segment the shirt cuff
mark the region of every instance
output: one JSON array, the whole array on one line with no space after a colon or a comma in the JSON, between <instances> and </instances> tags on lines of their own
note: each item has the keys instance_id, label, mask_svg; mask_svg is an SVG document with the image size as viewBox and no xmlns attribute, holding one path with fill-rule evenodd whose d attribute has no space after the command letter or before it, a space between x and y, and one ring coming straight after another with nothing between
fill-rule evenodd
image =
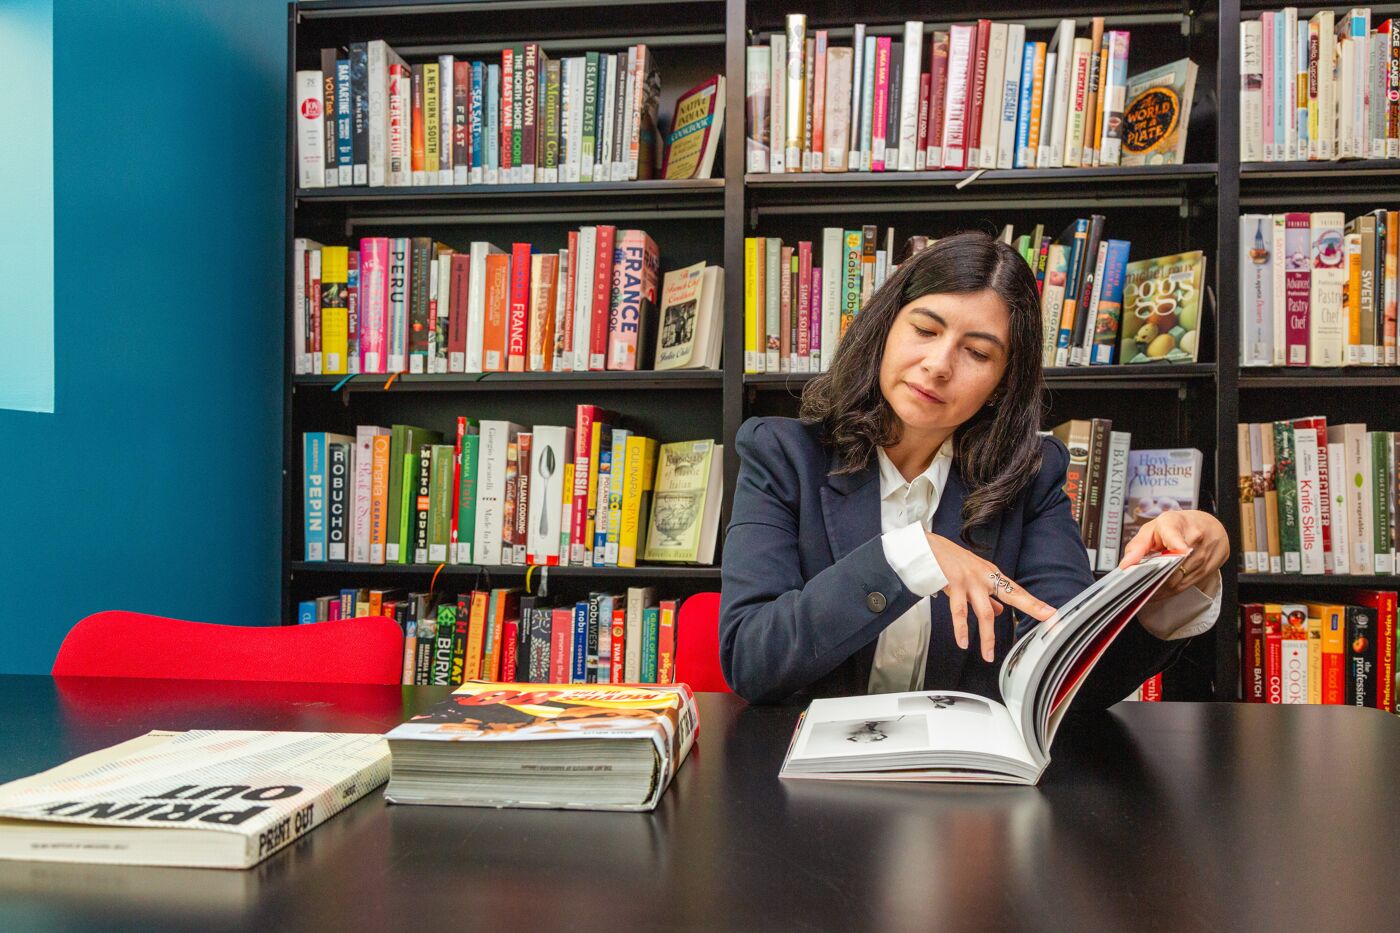
<instances>
[{"instance_id":1,"label":"shirt cuff","mask_svg":"<svg viewBox=\"0 0 1400 933\"><path fill-rule=\"evenodd\" d=\"M1220 571L1199 586L1194 586L1165 600L1147 605L1137 614L1138 621L1149 633L1162 640L1176 640L1192 637L1208 630L1213 626L1220 613L1222 592Z\"/></svg>"},{"instance_id":2,"label":"shirt cuff","mask_svg":"<svg viewBox=\"0 0 1400 933\"><path fill-rule=\"evenodd\" d=\"M881 534L881 542L886 560L899 577L906 588L919 597L932 596L945 588L948 582L930 548L923 527L917 523L912 523L904 527Z\"/></svg>"}]
</instances>

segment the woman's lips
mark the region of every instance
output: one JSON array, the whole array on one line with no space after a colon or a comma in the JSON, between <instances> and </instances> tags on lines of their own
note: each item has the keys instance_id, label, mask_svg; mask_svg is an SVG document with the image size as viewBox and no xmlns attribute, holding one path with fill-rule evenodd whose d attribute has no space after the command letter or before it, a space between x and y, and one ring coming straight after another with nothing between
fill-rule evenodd
<instances>
[{"instance_id":1,"label":"woman's lips","mask_svg":"<svg viewBox=\"0 0 1400 933\"><path fill-rule=\"evenodd\" d=\"M926 400L940 404L945 403L945 400L931 390L923 389L910 383L905 384L917 395Z\"/></svg>"}]
</instances>

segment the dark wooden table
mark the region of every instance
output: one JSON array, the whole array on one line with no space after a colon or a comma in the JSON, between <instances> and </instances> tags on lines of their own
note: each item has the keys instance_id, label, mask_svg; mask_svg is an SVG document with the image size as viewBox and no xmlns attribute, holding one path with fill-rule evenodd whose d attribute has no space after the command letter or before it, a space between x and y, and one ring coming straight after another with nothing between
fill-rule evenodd
<instances>
[{"instance_id":1,"label":"dark wooden table","mask_svg":"<svg viewBox=\"0 0 1400 933\"><path fill-rule=\"evenodd\" d=\"M1101 930L1394 929L1400 916L1400 722L1384 713L1336 707L1274 707L1216 704L1129 704L1069 721L1054 746L1054 760L1039 788L780 782L776 777L798 710L748 707L731 696L703 695L699 742L654 814L387 807L379 791L250 871L142 868L0 861L0 930L201 930L662 929L733 930L964 929ZM0 781L13 779L154 728L263 728L382 732L445 690L0 676Z\"/></svg>"}]
</instances>

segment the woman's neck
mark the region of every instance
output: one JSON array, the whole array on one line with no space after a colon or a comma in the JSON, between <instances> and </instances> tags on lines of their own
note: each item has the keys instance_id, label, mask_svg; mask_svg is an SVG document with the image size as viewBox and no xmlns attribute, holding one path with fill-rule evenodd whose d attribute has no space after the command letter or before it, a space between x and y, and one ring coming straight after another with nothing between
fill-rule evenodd
<instances>
[{"instance_id":1,"label":"woman's neck","mask_svg":"<svg viewBox=\"0 0 1400 933\"><path fill-rule=\"evenodd\" d=\"M902 438L894 445L882 449L907 482L925 472L943 445L953 433L952 429L931 433L914 434L906 429Z\"/></svg>"}]
</instances>

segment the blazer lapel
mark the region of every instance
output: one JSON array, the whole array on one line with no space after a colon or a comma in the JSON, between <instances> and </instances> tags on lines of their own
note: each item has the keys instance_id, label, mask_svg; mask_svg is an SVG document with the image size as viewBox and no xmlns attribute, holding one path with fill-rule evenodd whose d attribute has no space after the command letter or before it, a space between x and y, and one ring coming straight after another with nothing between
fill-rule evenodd
<instances>
[{"instance_id":1,"label":"blazer lapel","mask_svg":"<svg viewBox=\"0 0 1400 933\"><path fill-rule=\"evenodd\" d=\"M881 533L878 468L873 459L865 468L854 474L834 474L830 472L840 463L833 453L828 466L827 482L820 491L824 523L833 563ZM839 695L864 695L867 691L875 653L876 639L856 651L850 661L838 668L840 683L834 685Z\"/></svg>"}]
</instances>

